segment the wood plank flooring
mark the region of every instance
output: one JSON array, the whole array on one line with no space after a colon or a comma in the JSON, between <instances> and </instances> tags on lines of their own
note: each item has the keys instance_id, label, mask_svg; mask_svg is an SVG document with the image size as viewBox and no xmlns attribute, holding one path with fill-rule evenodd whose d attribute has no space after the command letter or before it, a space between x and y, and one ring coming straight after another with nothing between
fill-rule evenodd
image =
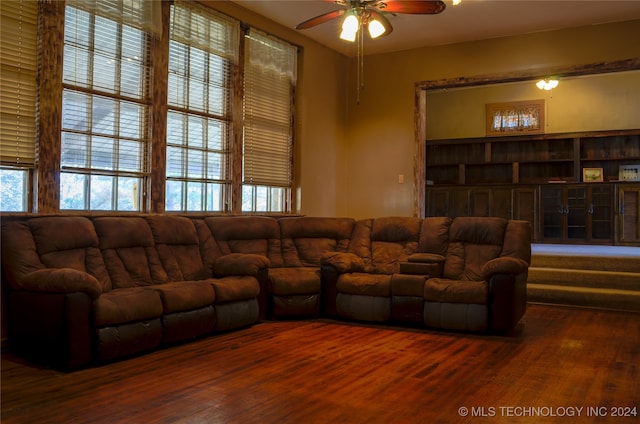
<instances>
[{"instance_id":1,"label":"wood plank flooring","mask_svg":"<svg viewBox=\"0 0 640 424\"><path fill-rule=\"evenodd\" d=\"M110 364L67 373L41 368L5 352L1 356L1 423L445 423L601 423L640 423L640 314L535 305L529 305L522 330L512 338L346 323L324 320L266 322L243 330L218 335ZM636 417L613 417L614 412L634 412L612 407L635 408Z\"/></svg>"}]
</instances>

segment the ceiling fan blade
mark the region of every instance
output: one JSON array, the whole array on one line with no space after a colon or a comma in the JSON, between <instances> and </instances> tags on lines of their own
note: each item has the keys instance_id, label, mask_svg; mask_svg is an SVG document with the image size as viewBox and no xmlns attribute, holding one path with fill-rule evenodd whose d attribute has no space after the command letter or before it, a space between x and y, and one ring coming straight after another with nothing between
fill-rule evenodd
<instances>
[{"instance_id":1,"label":"ceiling fan blade","mask_svg":"<svg viewBox=\"0 0 640 424\"><path fill-rule=\"evenodd\" d=\"M302 29L307 29L318 25L339 17L343 15L347 11L344 9L334 11L326 13L307 20L297 25L295 28L299 30Z\"/></svg>"},{"instance_id":2,"label":"ceiling fan blade","mask_svg":"<svg viewBox=\"0 0 640 424\"><path fill-rule=\"evenodd\" d=\"M369 11L371 18L378 20L384 27L385 29L384 35L383 33L382 36L386 36L390 34L393 30L393 27L387 18L382 14L374 10L369 10Z\"/></svg>"},{"instance_id":3,"label":"ceiling fan blade","mask_svg":"<svg viewBox=\"0 0 640 424\"><path fill-rule=\"evenodd\" d=\"M437 14L443 11L446 6L444 2L439 0L434 1L428 0L414 0L410 1L398 0L385 0L374 4L373 6L384 12L406 14Z\"/></svg>"}]
</instances>

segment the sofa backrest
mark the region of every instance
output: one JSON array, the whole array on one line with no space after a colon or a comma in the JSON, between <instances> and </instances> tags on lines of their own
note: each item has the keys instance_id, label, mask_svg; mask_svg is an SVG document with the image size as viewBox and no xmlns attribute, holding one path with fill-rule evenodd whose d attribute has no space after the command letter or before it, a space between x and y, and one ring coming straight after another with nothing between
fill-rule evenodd
<instances>
[{"instance_id":1,"label":"sofa backrest","mask_svg":"<svg viewBox=\"0 0 640 424\"><path fill-rule=\"evenodd\" d=\"M48 268L56 269L68 268L86 272L96 278L104 292L109 291L113 287L100 251L98 237L91 221L84 217L43 217L20 221L12 222L3 227L2 236L2 257L3 269L10 285L33 271Z\"/></svg>"},{"instance_id":2,"label":"sofa backrest","mask_svg":"<svg viewBox=\"0 0 640 424\"><path fill-rule=\"evenodd\" d=\"M348 248L351 235L356 221L350 218L295 217L290 218L282 218L278 220L280 228L282 253L284 267L315 267L320 266L320 259L325 252L345 252Z\"/></svg>"},{"instance_id":3,"label":"sofa backrest","mask_svg":"<svg viewBox=\"0 0 640 424\"><path fill-rule=\"evenodd\" d=\"M399 272L400 262L407 261L409 256L417 251L422 219L409 217L386 217L382 218L360 220L356 222L349 247L349 251L365 259L365 272L391 274Z\"/></svg>"},{"instance_id":4,"label":"sofa backrest","mask_svg":"<svg viewBox=\"0 0 640 424\"><path fill-rule=\"evenodd\" d=\"M449 233L452 219L447 217L428 217L422 220L418 245L418 252L423 253L430 253L445 256L447 251L449 239Z\"/></svg>"},{"instance_id":5,"label":"sofa backrest","mask_svg":"<svg viewBox=\"0 0 640 424\"><path fill-rule=\"evenodd\" d=\"M164 283L169 281L155 246L154 239L150 228L146 220L140 217L98 217L93 220L105 264L114 288L122 288Z\"/></svg>"},{"instance_id":6,"label":"sofa backrest","mask_svg":"<svg viewBox=\"0 0 640 424\"><path fill-rule=\"evenodd\" d=\"M502 252L508 220L496 217L458 217L452 221L449 233L449 240L443 272L443 277L451 279L461 280L482 281L481 268L487 262L500 256Z\"/></svg>"},{"instance_id":7,"label":"sofa backrest","mask_svg":"<svg viewBox=\"0 0 640 424\"><path fill-rule=\"evenodd\" d=\"M211 276L211 270L205 269L201 255L198 233L192 220L185 217L169 215L154 215L145 217L154 239L157 252L169 281L179 281L200 280Z\"/></svg>"},{"instance_id":8,"label":"sofa backrest","mask_svg":"<svg viewBox=\"0 0 640 424\"><path fill-rule=\"evenodd\" d=\"M222 254L241 253L259 254L267 257L270 261L272 267L282 267L283 263L281 251L280 228L276 219L267 217L247 216L238 216L236 217L209 217L204 219L212 234Z\"/></svg>"},{"instance_id":9,"label":"sofa backrest","mask_svg":"<svg viewBox=\"0 0 640 424\"><path fill-rule=\"evenodd\" d=\"M518 258L524 260L530 265L531 263L531 225L528 221L518 220L510 220L507 224L502 250L500 256L504 256Z\"/></svg>"}]
</instances>

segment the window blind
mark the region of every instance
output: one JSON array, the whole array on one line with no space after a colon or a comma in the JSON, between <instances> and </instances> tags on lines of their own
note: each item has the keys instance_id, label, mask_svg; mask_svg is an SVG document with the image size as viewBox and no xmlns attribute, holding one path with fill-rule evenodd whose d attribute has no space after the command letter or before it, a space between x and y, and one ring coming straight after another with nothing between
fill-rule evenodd
<instances>
[{"instance_id":1,"label":"window blind","mask_svg":"<svg viewBox=\"0 0 640 424\"><path fill-rule=\"evenodd\" d=\"M297 51L296 47L252 28L247 35L245 46L244 109L243 158L243 182L247 184L286 187L290 187L292 178L292 162L293 92L296 80L296 71Z\"/></svg>"},{"instance_id":2,"label":"window blind","mask_svg":"<svg viewBox=\"0 0 640 424\"><path fill-rule=\"evenodd\" d=\"M0 52L1 64L0 93L0 160L4 165L32 166L35 162L37 79L37 30L38 8L37 1L29 0L0 1L1 20L0 25Z\"/></svg>"}]
</instances>

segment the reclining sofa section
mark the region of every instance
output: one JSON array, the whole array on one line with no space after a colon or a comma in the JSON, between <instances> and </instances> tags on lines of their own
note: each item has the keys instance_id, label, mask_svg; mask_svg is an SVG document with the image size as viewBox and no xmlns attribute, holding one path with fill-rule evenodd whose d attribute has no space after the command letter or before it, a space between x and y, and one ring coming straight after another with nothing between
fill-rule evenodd
<instances>
[{"instance_id":1,"label":"reclining sofa section","mask_svg":"<svg viewBox=\"0 0 640 424\"><path fill-rule=\"evenodd\" d=\"M58 367L71 369L94 363L110 361L212 333L245 327L265 319L335 317L351 320L418 325L455 330L505 333L513 329L525 312L527 271L531 260L530 247L531 232L528 222L491 218L424 218L393 217L370 219L299 217L217 217L195 218L173 215L151 215L143 216L51 216L3 219L2 228L2 275L9 344L17 353Z\"/></svg>"}]
</instances>

